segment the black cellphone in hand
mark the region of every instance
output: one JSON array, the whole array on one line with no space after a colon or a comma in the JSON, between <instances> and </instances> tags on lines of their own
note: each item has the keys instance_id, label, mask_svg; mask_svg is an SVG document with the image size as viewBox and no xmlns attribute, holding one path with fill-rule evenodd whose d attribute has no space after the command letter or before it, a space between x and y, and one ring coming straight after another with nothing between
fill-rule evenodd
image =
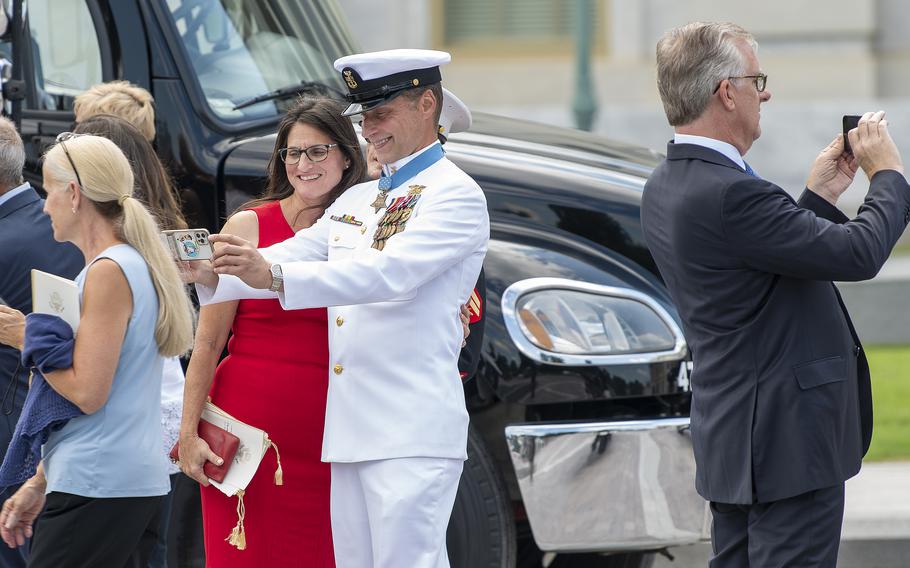
<instances>
[{"instance_id":1,"label":"black cellphone in hand","mask_svg":"<svg viewBox=\"0 0 910 568\"><path fill-rule=\"evenodd\" d=\"M849 131L857 127L861 116L857 115L844 115L842 119L844 142L844 148L845 152L852 153L852 150L849 143L848 134Z\"/></svg>"}]
</instances>

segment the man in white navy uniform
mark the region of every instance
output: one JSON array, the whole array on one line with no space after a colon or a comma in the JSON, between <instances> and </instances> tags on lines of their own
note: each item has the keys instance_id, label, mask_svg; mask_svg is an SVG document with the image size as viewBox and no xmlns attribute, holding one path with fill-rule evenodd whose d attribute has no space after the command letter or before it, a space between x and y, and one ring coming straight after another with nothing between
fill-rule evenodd
<instances>
[{"instance_id":1,"label":"man in white navy uniform","mask_svg":"<svg viewBox=\"0 0 910 568\"><path fill-rule=\"evenodd\" d=\"M463 335L458 313L470 295L479 274L489 238L489 221L484 194L474 181L446 158L437 137L442 96L440 66L451 60L448 53L422 50L394 50L343 57L334 63L349 89L350 106L345 115L361 114L363 136L373 144L384 170L380 179L360 184L343 193L314 225L286 241L258 251L240 238L216 234L215 276L209 275L197 287L202 303L277 296L286 310L327 306L329 314L330 374L322 459L332 463L332 524L338 568L448 568L445 535L466 453L468 420L457 362Z\"/></svg>"}]
</instances>

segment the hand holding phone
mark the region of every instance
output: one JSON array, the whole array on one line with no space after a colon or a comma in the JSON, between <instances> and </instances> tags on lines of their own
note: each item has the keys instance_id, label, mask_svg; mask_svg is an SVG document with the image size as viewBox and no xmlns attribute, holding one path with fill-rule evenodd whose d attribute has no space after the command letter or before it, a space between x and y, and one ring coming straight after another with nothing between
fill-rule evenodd
<instances>
[{"instance_id":1,"label":"hand holding phone","mask_svg":"<svg viewBox=\"0 0 910 568\"><path fill-rule=\"evenodd\" d=\"M170 230L161 232L161 238L177 260L185 261L208 260L213 257L213 249L209 237L208 229L200 228L195 229L179 230Z\"/></svg>"},{"instance_id":2,"label":"hand holding phone","mask_svg":"<svg viewBox=\"0 0 910 568\"><path fill-rule=\"evenodd\" d=\"M859 167L863 169L869 179L875 176L879 171L892 170L903 173L903 166L900 153L891 137L885 117L885 112L880 110L876 112L867 112L859 119L859 126L854 137L855 146L851 147L851 151Z\"/></svg>"},{"instance_id":3,"label":"hand holding phone","mask_svg":"<svg viewBox=\"0 0 910 568\"><path fill-rule=\"evenodd\" d=\"M844 151L848 153L853 153L849 143L848 132L853 129L857 128L861 116L857 115L844 115L842 118L842 124L844 140Z\"/></svg>"}]
</instances>

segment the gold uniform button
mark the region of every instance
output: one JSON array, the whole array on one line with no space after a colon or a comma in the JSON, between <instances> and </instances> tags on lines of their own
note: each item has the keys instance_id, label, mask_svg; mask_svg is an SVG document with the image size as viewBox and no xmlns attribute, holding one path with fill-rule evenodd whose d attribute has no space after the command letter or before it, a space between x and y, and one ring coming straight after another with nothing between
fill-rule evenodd
<instances>
[{"instance_id":1,"label":"gold uniform button","mask_svg":"<svg viewBox=\"0 0 910 568\"><path fill-rule=\"evenodd\" d=\"M362 226L360 232L362 233L360 234L365 234L367 227L366 226Z\"/></svg>"},{"instance_id":2,"label":"gold uniform button","mask_svg":"<svg viewBox=\"0 0 910 568\"><path fill-rule=\"evenodd\" d=\"M341 326L342 326L344 322L344 318L340 316L339 315L336 319L336 325L340 327Z\"/></svg>"},{"instance_id":3,"label":"gold uniform button","mask_svg":"<svg viewBox=\"0 0 910 568\"><path fill-rule=\"evenodd\" d=\"M334 238L334 242L335 240L336 242L340 240L340 236L338 235L337 234Z\"/></svg>"},{"instance_id":4,"label":"gold uniform button","mask_svg":"<svg viewBox=\"0 0 910 568\"><path fill-rule=\"evenodd\" d=\"M333 372L337 375L338 375L342 374L344 367L340 364L335 364L333 368Z\"/></svg>"}]
</instances>

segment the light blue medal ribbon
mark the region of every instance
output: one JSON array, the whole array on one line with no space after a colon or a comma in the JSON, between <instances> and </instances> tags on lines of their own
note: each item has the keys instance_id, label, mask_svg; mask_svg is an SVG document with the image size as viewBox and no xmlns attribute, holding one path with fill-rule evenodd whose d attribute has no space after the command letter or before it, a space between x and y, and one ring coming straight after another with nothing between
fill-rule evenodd
<instances>
[{"instance_id":1,"label":"light blue medal ribbon","mask_svg":"<svg viewBox=\"0 0 910 568\"><path fill-rule=\"evenodd\" d=\"M435 142L432 146L417 156L389 177L383 173L379 180L378 185L379 192L375 200L371 205L376 213L385 207L387 194L392 190L398 187L435 163L443 157L445 153L441 144Z\"/></svg>"}]
</instances>

